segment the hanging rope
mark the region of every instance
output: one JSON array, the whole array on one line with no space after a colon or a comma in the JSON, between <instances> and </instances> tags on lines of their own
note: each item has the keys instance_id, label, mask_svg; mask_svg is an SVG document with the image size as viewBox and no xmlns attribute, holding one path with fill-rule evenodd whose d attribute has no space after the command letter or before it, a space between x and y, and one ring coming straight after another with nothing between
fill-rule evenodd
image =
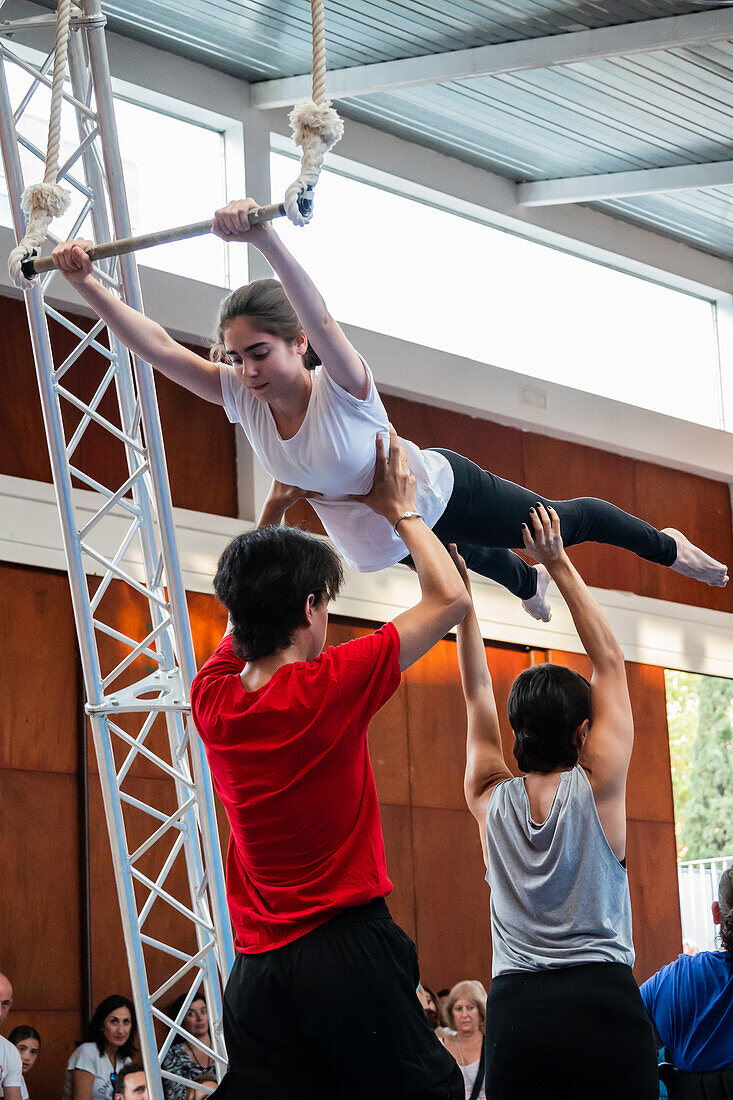
<instances>
[{"instance_id":1,"label":"hanging rope","mask_svg":"<svg viewBox=\"0 0 733 1100\"><path fill-rule=\"evenodd\" d=\"M61 113L66 72L70 20L73 13L81 14L72 0L58 0L51 103L44 178L42 183L29 185L24 191L21 202L22 208L28 216L26 234L9 256L8 267L10 276L16 286L25 289L32 285L22 273L21 264L42 245L45 240L50 222L68 209L71 198L70 192L57 183L61 134Z\"/></svg>"},{"instance_id":2,"label":"hanging rope","mask_svg":"<svg viewBox=\"0 0 733 1100\"><path fill-rule=\"evenodd\" d=\"M324 0L311 0L313 65L312 70L312 101L296 106L291 112L289 118L294 141L302 150L300 175L287 189L284 201L285 210L288 217L295 225L302 226L308 223L312 216L312 193L319 176L326 153L341 139L344 129L342 121L326 96L326 61Z\"/></svg>"}]
</instances>

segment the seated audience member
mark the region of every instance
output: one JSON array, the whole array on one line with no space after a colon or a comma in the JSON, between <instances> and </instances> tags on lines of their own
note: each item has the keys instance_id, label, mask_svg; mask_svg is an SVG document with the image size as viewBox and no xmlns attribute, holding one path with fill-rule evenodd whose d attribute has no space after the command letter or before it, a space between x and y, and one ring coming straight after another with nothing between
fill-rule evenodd
<instances>
[{"instance_id":1,"label":"seated audience member","mask_svg":"<svg viewBox=\"0 0 733 1100\"><path fill-rule=\"evenodd\" d=\"M484 1085L485 1068L484 1045L487 994L483 985L479 981L468 980L457 983L450 992L446 1000L445 1013L454 1030L454 1034L445 1034L444 1044L457 1061L464 1078L466 1100L486 1100Z\"/></svg>"},{"instance_id":2,"label":"seated audience member","mask_svg":"<svg viewBox=\"0 0 733 1100\"><path fill-rule=\"evenodd\" d=\"M149 1100L144 1066L138 1062L133 1063L129 1062L115 1075L114 1086L114 1100Z\"/></svg>"},{"instance_id":3,"label":"seated audience member","mask_svg":"<svg viewBox=\"0 0 733 1100\"><path fill-rule=\"evenodd\" d=\"M7 1039L0 1035L0 1090L4 1095L4 1100L21 1100L23 1083L22 1076L22 1065L21 1056L15 1046ZM0 973L0 1027L4 1021L12 1006L13 1000L13 986L5 975Z\"/></svg>"},{"instance_id":4,"label":"seated audience member","mask_svg":"<svg viewBox=\"0 0 733 1100\"><path fill-rule=\"evenodd\" d=\"M547 662L526 668L513 683L508 706L516 763L525 776L514 777L504 757L501 733L483 639L474 610L458 628L458 657L468 717L467 752L464 789L468 805L478 823L491 894L492 978L486 1009L486 1094L489 1100L526 1100L543 1097L603 1100L657 1100L658 1075L652 1031L632 971L634 955L626 854L625 788L633 743L633 722L623 654L604 615L564 551L557 512L537 504L522 531L527 552L548 569L566 603L593 669L592 683L568 668ZM465 563L453 547L456 561L470 589Z\"/></svg>"},{"instance_id":5,"label":"seated audience member","mask_svg":"<svg viewBox=\"0 0 733 1100\"><path fill-rule=\"evenodd\" d=\"M422 598L378 631L325 649L329 601L335 597L343 578L342 562L326 542L294 527L265 526L234 539L221 555L213 587L228 611L232 628L192 683L192 715L205 746L213 780L231 825L226 875L229 909L236 931L236 959L226 987L222 1016L229 1066L220 1094L271 1100L456 1100L464 1094L461 1073L428 1025L416 996L419 972L414 944L392 920L384 898L391 892L367 736L368 723L399 687L401 674L433 646L466 612L471 603L447 552L416 511L415 480L393 428L388 458L381 435L377 437L374 482L363 502L394 528L415 564Z\"/></svg>"},{"instance_id":6,"label":"seated audience member","mask_svg":"<svg viewBox=\"0 0 733 1100\"><path fill-rule=\"evenodd\" d=\"M193 1081L198 1081L204 1072L213 1072L214 1064L209 1055L198 1046L179 1036L172 1044L162 1064L162 1069ZM182 1021L182 1026L194 1037L210 1048L211 1044L207 1006L203 995L196 995ZM185 1100L188 1089L186 1085L163 1078L163 1086L166 1100ZM175 1000L168 1009L168 1014L171 1019L176 1019L186 998L184 994Z\"/></svg>"},{"instance_id":7,"label":"seated audience member","mask_svg":"<svg viewBox=\"0 0 733 1100\"><path fill-rule=\"evenodd\" d=\"M684 1072L710 1072L718 1070L733 1070L733 867L723 873L718 886L718 900L713 902L713 919L720 927L721 951L700 951L694 955L683 953L673 962L665 966L641 986L641 995L662 1045L666 1048L677 1068Z\"/></svg>"},{"instance_id":8,"label":"seated audience member","mask_svg":"<svg viewBox=\"0 0 733 1100\"><path fill-rule=\"evenodd\" d=\"M104 999L97 1007L91 1019L84 1037L68 1061L64 1087L63 1100L113 1100L113 1079L131 1061L135 1048L136 1023L134 1008L130 1000L122 995L114 994Z\"/></svg>"},{"instance_id":9,"label":"seated audience member","mask_svg":"<svg viewBox=\"0 0 733 1100\"><path fill-rule=\"evenodd\" d=\"M40 1035L35 1029L27 1025L19 1025L14 1028L8 1038L18 1051L21 1057L23 1078L36 1062L40 1049ZM22 1100L28 1100L29 1095L26 1083L24 1078L21 1088Z\"/></svg>"},{"instance_id":10,"label":"seated audience member","mask_svg":"<svg viewBox=\"0 0 733 1100\"><path fill-rule=\"evenodd\" d=\"M424 1012L426 1019L433 1030L437 1030L439 1026L439 1017L437 1007L437 1001L434 993L421 982L417 990L417 995Z\"/></svg>"}]
</instances>

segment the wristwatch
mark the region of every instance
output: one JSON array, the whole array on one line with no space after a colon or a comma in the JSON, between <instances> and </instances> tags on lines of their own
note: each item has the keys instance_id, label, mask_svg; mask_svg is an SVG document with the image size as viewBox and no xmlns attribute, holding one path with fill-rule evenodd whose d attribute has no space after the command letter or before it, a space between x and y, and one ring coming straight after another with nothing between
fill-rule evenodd
<instances>
[{"instance_id":1,"label":"wristwatch","mask_svg":"<svg viewBox=\"0 0 733 1100\"><path fill-rule=\"evenodd\" d=\"M423 518L419 512L411 511L407 511L398 518L392 526L396 533L398 525L404 520L411 518Z\"/></svg>"}]
</instances>

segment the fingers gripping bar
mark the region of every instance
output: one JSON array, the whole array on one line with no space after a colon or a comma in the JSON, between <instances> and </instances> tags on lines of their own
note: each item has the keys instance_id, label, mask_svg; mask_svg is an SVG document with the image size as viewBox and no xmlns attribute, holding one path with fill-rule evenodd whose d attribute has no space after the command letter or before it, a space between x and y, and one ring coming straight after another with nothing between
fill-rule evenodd
<instances>
[{"instance_id":1,"label":"fingers gripping bar","mask_svg":"<svg viewBox=\"0 0 733 1100\"><path fill-rule=\"evenodd\" d=\"M94 246L86 251L92 260L99 260L145 249L160 245L204 235L212 231L212 220L203 221L152 233L111 241ZM26 279L30 280L35 276L55 269L52 256L37 258L34 252L22 263L21 269ZM249 215L250 225L256 226L286 215L285 205L281 203L261 207ZM304 194L299 201L312 204L312 195Z\"/></svg>"}]
</instances>

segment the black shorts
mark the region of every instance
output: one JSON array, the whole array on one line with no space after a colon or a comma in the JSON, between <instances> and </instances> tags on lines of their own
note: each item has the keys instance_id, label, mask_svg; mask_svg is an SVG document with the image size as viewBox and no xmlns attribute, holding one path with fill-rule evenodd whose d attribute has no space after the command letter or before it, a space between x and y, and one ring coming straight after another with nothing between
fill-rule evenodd
<instances>
[{"instance_id":1,"label":"black shorts","mask_svg":"<svg viewBox=\"0 0 733 1100\"><path fill-rule=\"evenodd\" d=\"M464 1100L464 1083L460 1070L427 1023L416 995L419 975L414 943L392 920L383 898L345 911L287 946L259 954L238 954L224 996L224 1030L230 1069L215 1094L218 1100L379 1100Z\"/></svg>"},{"instance_id":2,"label":"black shorts","mask_svg":"<svg viewBox=\"0 0 733 1100\"><path fill-rule=\"evenodd\" d=\"M502 975L493 979L488 996L486 1027L486 1100L641 1100L656 1100L659 1094L656 1054L651 1026L631 970L626 964L605 962L542 971Z\"/></svg>"}]
</instances>

